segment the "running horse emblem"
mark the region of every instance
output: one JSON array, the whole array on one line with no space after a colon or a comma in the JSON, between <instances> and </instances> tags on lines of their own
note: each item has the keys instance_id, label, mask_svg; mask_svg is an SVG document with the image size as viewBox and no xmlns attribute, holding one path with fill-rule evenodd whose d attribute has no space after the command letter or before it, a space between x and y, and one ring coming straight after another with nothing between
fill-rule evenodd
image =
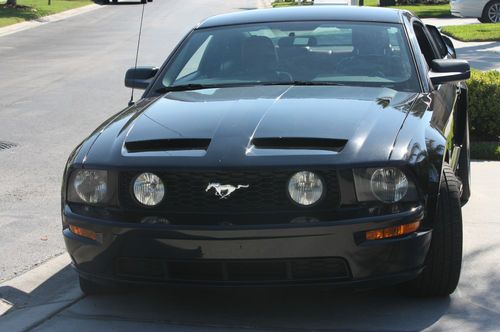
<instances>
[{"instance_id":1,"label":"running horse emblem","mask_svg":"<svg viewBox=\"0 0 500 332\"><path fill-rule=\"evenodd\" d=\"M231 185L222 185L219 183L209 183L206 189L206 192L213 188L215 189L215 194L221 198L219 199L225 199L235 191L241 188L247 188L250 186L248 185L237 185L236 187Z\"/></svg>"}]
</instances>

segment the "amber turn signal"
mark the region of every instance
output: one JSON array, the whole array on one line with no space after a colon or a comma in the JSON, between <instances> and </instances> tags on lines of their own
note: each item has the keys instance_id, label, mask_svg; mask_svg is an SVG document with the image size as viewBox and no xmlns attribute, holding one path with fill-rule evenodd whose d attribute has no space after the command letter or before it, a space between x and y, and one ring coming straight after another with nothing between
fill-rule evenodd
<instances>
[{"instance_id":1,"label":"amber turn signal","mask_svg":"<svg viewBox=\"0 0 500 332\"><path fill-rule=\"evenodd\" d=\"M420 221L417 221L407 224L389 227L381 229L373 230L366 232L366 240L375 240L384 239L406 235L417 231L420 226L421 222Z\"/></svg>"},{"instance_id":2,"label":"amber turn signal","mask_svg":"<svg viewBox=\"0 0 500 332\"><path fill-rule=\"evenodd\" d=\"M95 241L97 238L97 234L93 231L87 229L72 225L70 225L69 228L71 232L77 235L90 239Z\"/></svg>"}]
</instances>

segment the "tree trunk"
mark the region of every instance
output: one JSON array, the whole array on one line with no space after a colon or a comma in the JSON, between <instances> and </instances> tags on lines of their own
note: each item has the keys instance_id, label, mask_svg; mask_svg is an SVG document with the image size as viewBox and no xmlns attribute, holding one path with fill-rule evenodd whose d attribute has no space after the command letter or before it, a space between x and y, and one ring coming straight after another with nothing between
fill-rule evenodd
<instances>
[{"instance_id":1,"label":"tree trunk","mask_svg":"<svg viewBox=\"0 0 500 332\"><path fill-rule=\"evenodd\" d=\"M7 0L6 3L6 5L10 5L15 6L17 5L17 0Z\"/></svg>"}]
</instances>

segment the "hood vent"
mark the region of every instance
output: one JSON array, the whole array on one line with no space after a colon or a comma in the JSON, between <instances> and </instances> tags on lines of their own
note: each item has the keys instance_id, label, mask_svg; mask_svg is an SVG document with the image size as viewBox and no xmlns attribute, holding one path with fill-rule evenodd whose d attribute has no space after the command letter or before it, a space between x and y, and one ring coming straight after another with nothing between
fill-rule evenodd
<instances>
[{"instance_id":1,"label":"hood vent","mask_svg":"<svg viewBox=\"0 0 500 332\"><path fill-rule=\"evenodd\" d=\"M253 138L252 143L256 148L263 149L284 149L307 150L323 150L339 152L342 150L348 141L343 139L315 138L286 137L285 137L279 137L275 138Z\"/></svg>"},{"instance_id":2,"label":"hood vent","mask_svg":"<svg viewBox=\"0 0 500 332\"><path fill-rule=\"evenodd\" d=\"M161 140L156 140L134 141L125 143L125 147L129 153L149 152L164 151L175 151L198 150L207 150L210 143L212 139L159 139Z\"/></svg>"}]
</instances>

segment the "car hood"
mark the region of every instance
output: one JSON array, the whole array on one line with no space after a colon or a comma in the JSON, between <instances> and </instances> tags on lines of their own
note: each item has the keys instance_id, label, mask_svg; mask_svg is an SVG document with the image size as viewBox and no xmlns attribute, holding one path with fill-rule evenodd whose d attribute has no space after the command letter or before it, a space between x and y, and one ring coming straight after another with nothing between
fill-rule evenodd
<instances>
[{"instance_id":1,"label":"car hood","mask_svg":"<svg viewBox=\"0 0 500 332\"><path fill-rule=\"evenodd\" d=\"M256 86L172 92L126 111L104 126L86 157L86 163L113 165L117 167L140 166L151 163L160 167L239 166L263 165L322 164L383 161L388 159L399 131L417 94L401 92L386 88L331 86Z\"/></svg>"}]
</instances>

